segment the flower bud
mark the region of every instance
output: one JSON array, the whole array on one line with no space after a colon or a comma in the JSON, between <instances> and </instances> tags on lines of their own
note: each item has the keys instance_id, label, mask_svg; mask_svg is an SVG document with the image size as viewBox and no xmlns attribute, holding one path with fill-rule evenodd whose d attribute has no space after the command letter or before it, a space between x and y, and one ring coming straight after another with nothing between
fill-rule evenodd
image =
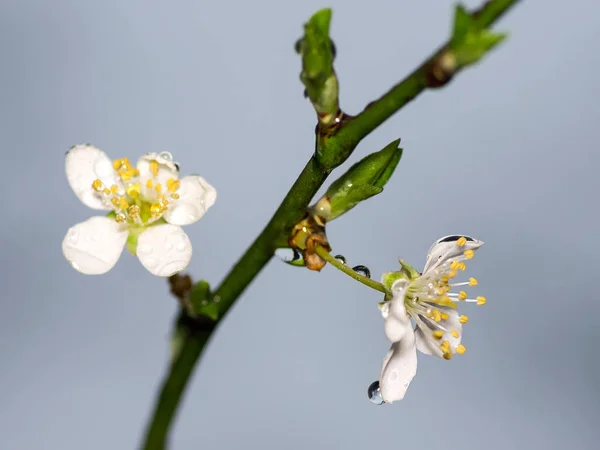
<instances>
[{"instance_id":1,"label":"flower bud","mask_svg":"<svg viewBox=\"0 0 600 450\"><path fill-rule=\"evenodd\" d=\"M380 193L385 185L391 177L402 155L402 149L398 147L400 138L390 144L380 151L370 154L355 164L342 176L331 185L324 196L311 208L313 214L326 222L335 219L350 210L360 202Z\"/></svg>"}]
</instances>

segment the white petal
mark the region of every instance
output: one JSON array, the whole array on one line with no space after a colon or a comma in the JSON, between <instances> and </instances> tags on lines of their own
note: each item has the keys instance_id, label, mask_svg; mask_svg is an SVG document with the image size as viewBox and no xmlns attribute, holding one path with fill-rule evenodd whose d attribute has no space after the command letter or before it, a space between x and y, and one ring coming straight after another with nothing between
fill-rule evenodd
<instances>
[{"instance_id":1,"label":"white petal","mask_svg":"<svg viewBox=\"0 0 600 450\"><path fill-rule=\"evenodd\" d=\"M99 179L108 187L114 184L120 185L120 181L112 166L112 163L108 156L101 150L89 144L73 146L66 154L65 163L66 174L71 187L79 199L86 205L91 208L101 210L110 210L112 208L103 202L102 197L91 187L94 180Z\"/></svg>"},{"instance_id":2,"label":"white petal","mask_svg":"<svg viewBox=\"0 0 600 450\"><path fill-rule=\"evenodd\" d=\"M478 250L485 242L463 235L450 235L439 239L430 247L423 271L425 273L452 259L463 255L466 250ZM458 246L456 242L461 236L465 236L468 239L464 246Z\"/></svg>"},{"instance_id":3,"label":"white petal","mask_svg":"<svg viewBox=\"0 0 600 450\"><path fill-rule=\"evenodd\" d=\"M412 326L404 304L406 291L410 283L404 279L395 281L391 288L393 296L392 300L388 302L390 306L385 310L384 321L384 328L386 336L391 342L396 342L402 340L407 333L412 334Z\"/></svg>"},{"instance_id":4,"label":"white petal","mask_svg":"<svg viewBox=\"0 0 600 450\"><path fill-rule=\"evenodd\" d=\"M138 159L136 168L138 169L142 178L152 178L153 176L150 170L150 162L155 159L159 165L158 167L159 171L158 177L163 184L168 178L178 179L178 168L174 162L171 154L167 152L163 152L161 153L147 153Z\"/></svg>"},{"instance_id":5,"label":"white petal","mask_svg":"<svg viewBox=\"0 0 600 450\"><path fill-rule=\"evenodd\" d=\"M74 226L69 229L62 243L63 254L76 270L84 274L93 275L103 274L112 268L120 257L128 236L128 231L114 220L106 217L96 216Z\"/></svg>"},{"instance_id":6,"label":"white petal","mask_svg":"<svg viewBox=\"0 0 600 450\"><path fill-rule=\"evenodd\" d=\"M154 275L162 277L168 277L186 268L191 259L192 253L192 246L188 237L181 227L170 224L162 224L160 225L152 226L142 232L138 239L138 243L136 253L143 266Z\"/></svg>"},{"instance_id":7,"label":"white petal","mask_svg":"<svg viewBox=\"0 0 600 450\"><path fill-rule=\"evenodd\" d=\"M192 175L184 177L180 180L181 184L177 192L180 197L172 207L170 207L164 215L165 220L176 225L187 225L195 222L201 218L211 206L215 203L217 195L215 188L212 186L201 177L196 175Z\"/></svg>"},{"instance_id":8,"label":"white petal","mask_svg":"<svg viewBox=\"0 0 600 450\"><path fill-rule=\"evenodd\" d=\"M439 357L443 357L443 353L439 346L444 341L449 341L451 352L455 353L457 346L461 343L462 335L462 325L459 320L459 315L458 311L452 308L433 305L431 306L438 309L442 312L448 314L448 319L442 319L439 323L446 330L441 339L437 340L433 338L431 328L418 326L416 330L416 346L419 351L428 355L434 355ZM458 338L453 336L452 331L458 332Z\"/></svg>"},{"instance_id":9,"label":"white petal","mask_svg":"<svg viewBox=\"0 0 600 450\"><path fill-rule=\"evenodd\" d=\"M417 360L414 333L409 333L400 341L393 343L383 362L379 381L382 398L387 403L391 403L403 399L410 383L416 374L417 366Z\"/></svg>"}]
</instances>

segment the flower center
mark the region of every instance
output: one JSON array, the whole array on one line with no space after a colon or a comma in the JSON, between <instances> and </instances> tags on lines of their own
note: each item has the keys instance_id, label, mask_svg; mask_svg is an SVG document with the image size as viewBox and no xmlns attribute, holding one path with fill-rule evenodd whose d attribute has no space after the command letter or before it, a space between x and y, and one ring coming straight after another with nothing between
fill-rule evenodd
<instances>
[{"instance_id":1,"label":"flower center","mask_svg":"<svg viewBox=\"0 0 600 450\"><path fill-rule=\"evenodd\" d=\"M131 225L146 226L161 218L164 214L179 198L178 190L181 182L175 178L167 178L163 185L159 180L160 166L158 161L154 159L149 161L149 174L145 176L140 176L140 171L132 166L127 158L113 160L113 167L119 178L120 183L107 186L99 179L92 181L92 188L103 200L105 204L114 210L115 214L114 218L116 222Z\"/></svg>"},{"instance_id":2,"label":"flower center","mask_svg":"<svg viewBox=\"0 0 600 450\"><path fill-rule=\"evenodd\" d=\"M453 288L467 286L477 286L478 282L475 278L469 278L469 281L454 283L450 282L457 276L458 271L466 271L466 260L473 258L474 254L473 250L466 250L462 255L444 263L432 270L412 280L405 297L405 307L419 328L430 335L434 340L441 341L439 347L445 359L450 359L454 353L463 354L467 349L462 345L451 346L450 341L441 339L451 337L456 339L460 338L460 331L451 328L452 321L448 321L449 317L448 308L457 309L457 304L461 302L472 302L482 306L486 303L486 297L478 296L474 298L468 298L466 291L461 289L457 292L452 292ZM468 316L462 315L457 318L460 324L468 323ZM456 244L461 246L465 244L460 240Z\"/></svg>"}]
</instances>

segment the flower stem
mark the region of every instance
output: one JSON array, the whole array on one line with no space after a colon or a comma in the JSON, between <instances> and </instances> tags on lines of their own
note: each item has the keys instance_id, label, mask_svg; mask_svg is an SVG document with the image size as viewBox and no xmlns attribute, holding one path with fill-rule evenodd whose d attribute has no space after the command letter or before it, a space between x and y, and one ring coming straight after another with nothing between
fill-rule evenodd
<instances>
[{"instance_id":1,"label":"flower stem","mask_svg":"<svg viewBox=\"0 0 600 450\"><path fill-rule=\"evenodd\" d=\"M427 69L440 53L436 52L418 68L379 99L371 103L357 116L346 121L334 132L317 135L317 149L287 194L271 219L260 234L234 266L214 292L209 306L217 319L215 325L219 325L228 310L269 261L277 248L286 246L292 228L303 218L310 202L331 171L347 159L362 139L428 87L426 81ZM147 429L143 449L148 450L162 450L166 448L169 430L194 368L215 328L200 327L200 333L191 326L168 370ZM483 28L489 26L519 0L489 0L478 10L472 13ZM441 49L448 47L448 42ZM370 283L377 284L371 280L367 279ZM193 323L193 318L186 318Z\"/></svg>"},{"instance_id":2,"label":"flower stem","mask_svg":"<svg viewBox=\"0 0 600 450\"><path fill-rule=\"evenodd\" d=\"M343 263L338 260L329 252L322 246L316 246L316 253L322 258L330 264L355 280L373 289L381 292L385 294L388 293L385 288L382 284L371 279L365 276L361 275L344 263Z\"/></svg>"}]
</instances>

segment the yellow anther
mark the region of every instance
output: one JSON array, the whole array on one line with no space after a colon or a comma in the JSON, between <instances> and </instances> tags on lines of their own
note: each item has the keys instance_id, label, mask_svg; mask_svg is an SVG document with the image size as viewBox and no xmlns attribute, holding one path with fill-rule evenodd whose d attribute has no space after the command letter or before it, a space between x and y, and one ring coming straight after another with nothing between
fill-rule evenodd
<instances>
[{"instance_id":1,"label":"yellow anther","mask_svg":"<svg viewBox=\"0 0 600 450\"><path fill-rule=\"evenodd\" d=\"M485 297L483 296L479 296L475 299L477 299L477 305L480 306L485 305L487 301Z\"/></svg>"},{"instance_id":2,"label":"yellow anther","mask_svg":"<svg viewBox=\"0 0 600 450\"><path fill-rule=\"evenodd\" d=\"M118 190L118 186L114 184L112 186L111 184L110 190L112 194L117 194Z\"/></svg>"},{"instance_id":3,"label":"yellow anther","mask_svg":"<svg viewBox=\"0 0 600 450\"><path fill-rule=\"evenodd\" d=\"M457 330L452 330L452 332L451 333L454 338L458 338L459 336L459 334Z\"/></svg>"},{"instance_id":4,"label":"yellow anther","mask_svg":"<svg viewBox=\"0 0 600 450\"><path fill-rule=\"evenodd\" d=\"M120 199L119 197L119 207L122 209L127 209L129 206L129 204L125 198L121 197Z\"/></svg>"},{"instance_id":5,"label":"yellow anther","mask_svg":"<svg viewBox=\"0 0 600 450\"><path fill-rule=\"evenodd\" d=\"M448 274L448 278L450 279L455 277L457 275L457 271L455 270L451 270Z\"/></svg>"},{"instance_id":6,"label":"yellow anther","mask_svg":"<svg viewBox=\"0 0 600 450\"><path fill-rule=\"evenodd\" d=\"M95 179L92 183L92 188L96 191L102 191L104 188L104 186L101 180L99 179Z\"/></svg>"},{"instance_id":7,"label":"yellow anther","mask_svg":"<svg viewBox=\"0 0 600 450\"><path fill-rule=\"evenodd\" d=\"M180 186L180 181L172 178L170 178L166 181L166 185L169 192L175 192Z\"/></svg>"},{"instance_id":8,"label":"yellow anther","mask_svg":"<svg viewBox=\"0 0 600 450\"><path fill-rule=\"evenodd\" d=\"M172 199L176 199L175 200L180 198L179 194L175 193L174 192L171 196Z\"/></svg>"},{"instance_id":9,"label":"yellow anther","mask_svg":"<svg viewBox=\"0 0 600 450\"><path fill-rule=\"evenodd\" d=\"M149 189L152 189L153 187L153 183L152 179L148 179L146 183L146 187Z\"/></svg>"},{"instance_id":10,"label":"yellow anther","mask_svg":"<svg viewBox=\"0 0 600 450\"><path fill-rule=\"evenodd\" d=\"M460 262L456 261L453 261L450 266L450 267L452 270L456 270L456 269L460 268Z\"/></svg>"},{"instance_id":11,"label":"yellow anther","mask_svg":"<svg viewBox=\"0 0 600 450\"><path fill-rule=\"evenodd\" d=\"M460 262L459 264L459 268L461 271L465 271L466 269L466 264L464 262Z\"/></svg>"},{"instance_id":12,"label":"yellow anther","mask_svg":"<svg viewBox=\"0 0 600 450\"><path fill-rule=\"evenodd\" d=\"M140 183L135 183L127 186L126 191L128 195L135 198L139 195L141 188Z\"/></svg>"},{"instance_id":13,"label":"yellow anther","mask_svg":"<svg viewBox=\"0 0 600 450\"><path fill-rule=\"evenodd\" d=\"M149 169L153 176L155 177L158 175L159 169L159 164L157 160L151 160L149 165Z\"/></svg>"},{"instance_id":14,"label":"yellow anther","mask_svg":"<svg viewBox=\"0 0 600 450\"><path fill-rule=\"evenodd\" d=\"M442 318L441 316L441 312L437 309L432 311L432 317L435 322L440 322Z\"/></svg>"},{"instance_id":15,"label":"yellow anther","mask_svg":"<svg viewBox=\"0 0 600 450\"><path fill-rule=\"evenodd\" d=\"M447 320L449 319L449 315L446 313L442 312L441 315L441 319L443 320Z\"/></svg>"},{"instance_id":16,"label":"yellow anther","mask_svg":"<svg viewBox=\"0 0 600 450\"><path fill-rule=\"evenodd\" d=\"M463 345L461 344L456 347L456 353L463 355L466 351L466 347Z\"/></svg>"},{"instance_id":17,"label":"yellow anther","mask_svg":"<svg viewBox=\"0 0 600 450\"><path fill-rule=\"evenodd\" d=\"M119 205L119 198L117 197L113 197L112 199L111 197L111 203L114 205L112 206L118 207Z\"/></svg>"},{"instance_id":18,"label":"yellow anther","mask_svg":"<svg viewBox=\"0 0 600 450\"><path fill-rule=\"evenodd\" d=\"M120 158L122 159L117 159L113 161L113 167L115 171L126 170L131 167L128 158Z\"/></svg>"},{"instance_id":19,"label":"yellow anther","mask_svg":"<svg viewBox=\"0 0 600 450\"><path fill-rule=\"evenodd\" d=\"M459 321L462 325L463 324L467 323L469 319L468 316L464 315L462 315L459 317Z\"/></svg>"},{"instance_id":20,"label":"yellow anther","mask_svg":"<svg viewBox=\"0 0 600 450\"><path fill-rule=\"evenodd\" d=\"M440 340L444 335L443 331L439 330L434 330L432 334L435 339Z\"/></svg>"},{"instance_id":21,"label":"yellow anther","mask_svg":"<svg viewBox=\"0 0 600 450\"><path fill-rule=\"evenodd\" d=\"M478 280L474 278L469 278L469 285L473 287L473 286L477 286L478 284Z\"/></svg>"},{"instance_id":22,"label":"yellow anther","mask_svg":"<svg viewBox=\"0 0 600 450\"><path fill-rule=\"evenodd\" d=\"M444 352L450 352L450 344L448 341L444 341L440 344L439 348Z\"/></svg>"},{"instance_id":23,"label":"yellow anther","mask_svg":"<svg viewBox=\"0 0 600 450\"><path fill-rule=\"evenodd\" d=\"M468 259L470 259L474 257L474 251L470 249L464 252L464 256Z\"/></svg>"},{"instance_id":24,"label":"yellow anther","mask_svg":"<svg viewBox=\"0 0 600 450\"><path fill-rule=\"evenodd\" d=\"M121 214L117 214L115 217L115 221L118 223L121 223L125 221L125 216Z\"/></svg>"},{"instance_id":25,"label":"yellow anther","mask_svg":"<svg viewBox=\"0 0 600 450\"><path fill-rule=\"evenodd\" d=\"M163 210L163 206L159 203L155 203L151 205L150 210L152 216L154 217L158 217L162 214Z\"/></svg>"},{"instance_id":26,"label":"yellow anther","mask_svg":"<svg viewBox=\"0 0 600 450\"><path fill-rule=\"evenodd\" d=\"M167 208L169 204L169 200L165 198L162 198L161 201L161 203L165 209Z\"/></svg>"},{"instance_id":27,"label":"yellow anther","mask_svg":"<svg viewBox=\"0 0 600 450\"><path fill-rule=\"evenodd\" d=\"M460 247L464 246L466 244L467 240L465 237L462 237L458 239L456 243Z\"/></svg>"},{"instance_id":28,"label":"yellow anther","mask_svg":"<svg viewBox=\"0 0 600 450\"><path fill-rule=\"evenodd\" d=\"M131 205L128 209L128 214L133 217L136 217L140 215L140 210L139 206L135 205Z\"/></svg>"},{"instance_id":29,"label":"yellow anther","mask_svg":"<svg viewBox=\"0 0 600 450\"><path fill-rule=\"evenodd\" d=\"M451 360L452 358L452 353L448 352L444 352L446 353L443 353L443 358L446 360Z\"/></svg>"},{"instance_id":30,"label":"yellow anther","mask_svg":"<svg viewBox=\"0 0 600 450\"><path fill-rule=\"evenodd\" d=\"M460 291L458 296L459 300L465 300L467 297L467 293L464 291Z\"/></svg>"},{"instance_id":31,"label":"yellow anther","mask_svg":"<svg viewBox=\"0 0 600 450\"><path fill-rule=\"evenodd\" d=\"M106 188L105 189L104 187L103 192L106 195L110 195L111 193L110 189Z\"/></svg>"},{"instance_id":32,"label":"yellow anther","mask_svg":"<svg viewBox=\"0 0 600 450\"><path fill-rule=\"evenodd\" d=\"M160 193L162 190L162 185L159 183L155 185L155 189L157 193Z\"/></svg>"}]
</instances>

